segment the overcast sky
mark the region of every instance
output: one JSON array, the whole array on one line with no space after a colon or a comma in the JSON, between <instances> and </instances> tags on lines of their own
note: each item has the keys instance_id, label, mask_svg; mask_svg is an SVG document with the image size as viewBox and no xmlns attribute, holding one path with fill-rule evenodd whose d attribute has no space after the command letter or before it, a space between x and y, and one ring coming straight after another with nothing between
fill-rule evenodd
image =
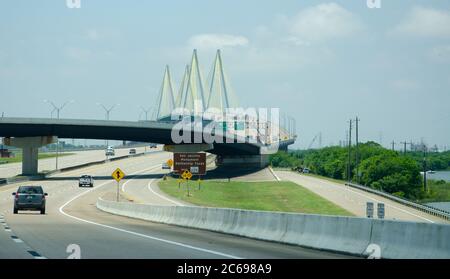
<instances>
[{"instance_id":1,"label":"overcast sky","mask_svg":"<svg viewBox=\"0 0 450 279\"><path fill-rule=\"evenodd\" d=\"M243 106L277 107L297 119L298 147L306 147L317 133L322 132L323 144L335 144L344 139L348 120L356 116L360 117L360 139L382 141L386 147L390 142L408 140L418 141L422 138L429 144L450 145L450 0L381 0L381 9L369 9L365 0L337 1L290 0L276 1L247 0L161 1L133 1L81 0L81 9L68 9L65 0L31 1L27 0L0 0L0 111L7 116L32 117L49 117L51 109L45 99L61 104L68 100L75 100L60 113L63 118L104 119L104 112L96 103L108 105L121 103L111 114L111 119L126 120L138 120L142 115L139 106L155 106L165 65L169 63L176 88L180 83L185 66L189 61L193 47L197 49L204 76L208 76L216 48L222 48L224 65L234 91Z\"/></svg>"}]
</instances>

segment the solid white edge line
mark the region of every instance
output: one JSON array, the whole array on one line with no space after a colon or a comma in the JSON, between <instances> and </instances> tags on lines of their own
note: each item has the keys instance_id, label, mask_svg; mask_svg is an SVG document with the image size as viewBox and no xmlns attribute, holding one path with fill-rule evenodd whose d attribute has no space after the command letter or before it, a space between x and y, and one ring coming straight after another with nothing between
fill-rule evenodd
<instances>
[{"instance_id":1,"label":"solid white edge line","mask_svg":"<svg viewBox=\"0 0 450 279\"><path fill-rule=\"evenodd\" d=\"M156 169L160 168L159 167L159 165L154 166L152 167L139 172L133 174L141 173L146 171L150 171ZM133 180L135 179L131 178L124 183L123 184L121 188L122 191L125 192L126 192L125 187L127 184Z\"/></svg>"},{"instance_id":2,"label":"solid white edge line","mask_svg":"<svg viewBox=\"0 0 450 279\"><path fill-rule=\"evenodd\" d=\"M138 236L162 242L173 245L191 249L221 256L234 259L242 259L239 257L219 252L189 245L177 242L159 238L127 230L98 223L80 218L70 215L63 210L66 206L78 198L104 186L113 182L109 181L104 183L103 183L96 187L83 192L75 196L71 199L65 203L59 208L59 212L64 215L70 218L83 222L102 227ZM140 172L146 171L145 170L137 172L131 174L133 175ZM154 166L146 170L152 169L156 166Z\"/></svg>"},{"instance_id":3,"label":"solid white edge line","mask_svg":"<svg viewBox=\"0 0 450 279\"><path fill-rule=\"evenodd\" d=\"M162 195L154 191L151 186L152 184L155 180L156 179L151 179L149 182L147 187L151 192L159 197L172 203L179 206L185 206L185 205L178 202Z\"/></svg>"},{"instance_id":4,"label":"solid white edge line","mask_svg":"<svg viewBox=\"0 0 450 279\"><path fill-rule=\"evenodd\" d=\"M276 179L277 181L281 181L281 179L279 177L272 168L270 165L269 167L268 167L270 171Z\"/></svg>"},{"instance_id":5,"label":"solid white edge line","mask_svg":"<svg viewBox=\"0 0 450 279\"><path fill-rule=\"evenodd\" d=\"M435 222L431 220L421 216L415 214L403 209L397 207L389 203L383 202L374 198L358 192L352 189L346 187L351 187L349 186L343 185L344 189L344 190L355 193L356 194L366 198L377 202L378 203L384 203L386 207L390 207L398 210L415 217L418 218L425 220L431 223L435 223ZM309 178L310 178L310 181L316 179L320 181L320 179L308 177ZM334 188L337 185L330 184L333 185ZM338 186L341 187L343 186Z\"/></svg>"}]
</instances>

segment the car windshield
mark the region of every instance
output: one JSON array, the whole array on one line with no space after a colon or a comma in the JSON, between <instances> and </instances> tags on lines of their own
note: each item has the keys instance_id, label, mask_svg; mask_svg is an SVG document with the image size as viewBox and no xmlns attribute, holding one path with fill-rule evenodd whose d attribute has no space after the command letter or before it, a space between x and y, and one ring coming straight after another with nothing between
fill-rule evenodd
<instances>
[{"instance_id":1,"label":"car windshield","mask_svg":"<svg viewBox=\"0 0 450 279\"><path fill-rule=\"evenodd\" d=\"M18 193L25 194L42 194L43 192L43 191L41 187L33 186L21 186L23 187L19 187Z\"/></svg>"}]
</instances>

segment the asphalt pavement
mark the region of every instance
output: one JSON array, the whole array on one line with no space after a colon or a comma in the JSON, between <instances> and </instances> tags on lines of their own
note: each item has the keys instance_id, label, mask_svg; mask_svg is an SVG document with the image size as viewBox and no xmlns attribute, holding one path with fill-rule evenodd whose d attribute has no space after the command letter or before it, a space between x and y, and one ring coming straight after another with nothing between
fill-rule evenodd
<instances>
[{"instance_id":1,"label":"asphalt pavement","mask_svg":"<svg viewBox=\"0 0 450 279\"><path fill-rule=\"evenodd\" d=\"M172 200L159 191L153 182L164 174L160 165L170 157L170 153L159 152L151 154L122 160L57 174L45 180L29 182L26 184L41 185L48 194L47 201L47 214L41 215L37 212L20 212L16 215L12 214L13 198L12 194L20 184L10 185L0 188L0 237L0 258L63 258L74 257L79 248L81 258L113 258L126 259L149 258L171 258L184 259L207 258L347 258L348 256L289 245L256 240L213 232L155 223L110 214L98 210L95 205L99 197L114 198L117 192L117 182L111 178L111 173L119 166L127 175L119 186L121 201L129 201L130 196L135 196L141 202L157 204L175 205L178 201ZM95 188L78 188L78 177L83 174L90 174L95 176Z\"/></svg>"}]
</instances>

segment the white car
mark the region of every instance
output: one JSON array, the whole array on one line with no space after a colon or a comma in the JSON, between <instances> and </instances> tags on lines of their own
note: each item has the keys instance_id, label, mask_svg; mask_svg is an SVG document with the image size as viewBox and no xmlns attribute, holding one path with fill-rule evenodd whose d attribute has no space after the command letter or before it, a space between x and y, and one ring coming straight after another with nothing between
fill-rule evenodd
<instances>
[{"instance_id":1,"label":"white car","mask_svg":"<svg viewBox=\"0 0 450 279\"><path fill-rule=\"evenodd\" d=\"M162 165L162 169L169 169L170 170L171 169L169 165L167 163L163 163Z\"/></svg>"}]
</instances>

